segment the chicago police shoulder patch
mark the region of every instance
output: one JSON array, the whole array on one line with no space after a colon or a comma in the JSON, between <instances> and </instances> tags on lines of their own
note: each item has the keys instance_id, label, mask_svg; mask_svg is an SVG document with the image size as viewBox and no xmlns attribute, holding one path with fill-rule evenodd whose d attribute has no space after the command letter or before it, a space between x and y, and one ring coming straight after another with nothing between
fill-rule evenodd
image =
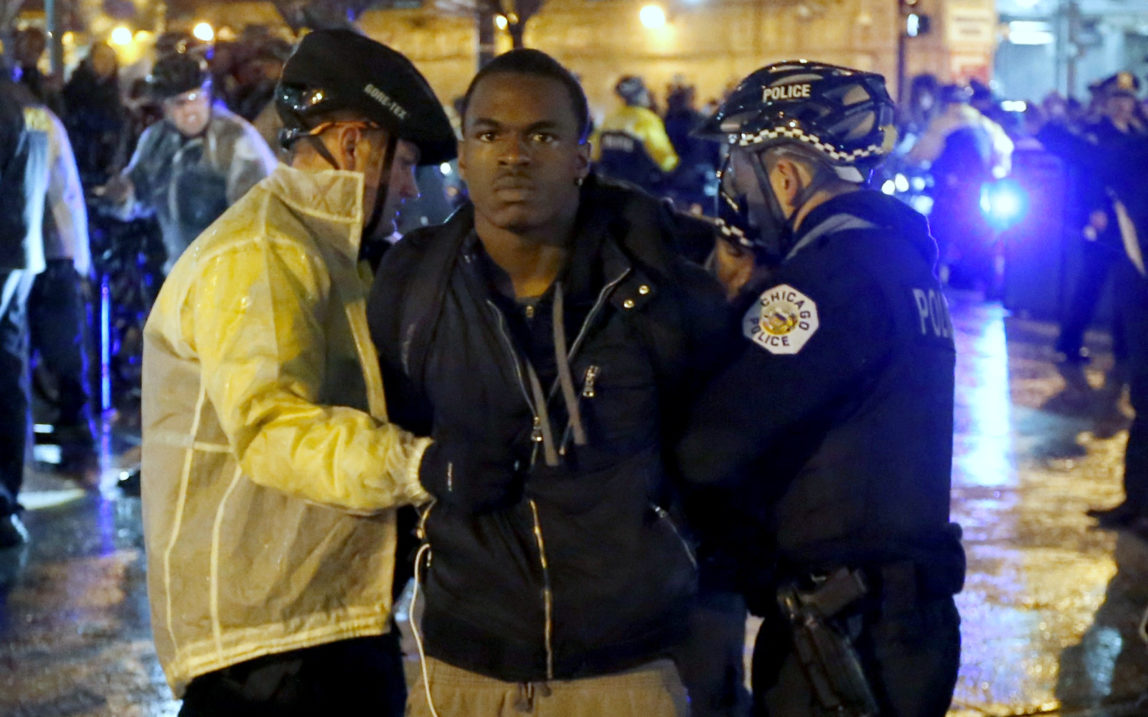
<instances>
[{"instance_id":1,"label":"chicago police shoulder patch","mask_svg":"<svg viewBox=\"0 0 1148 717\"><path fill-rule=\"evenodd\" d=\"M786 283L766 290L748 310L742 321L744 335L773 354L797 354L817 330L819 323L816 302Z\"/></svg>"}]
</instances>

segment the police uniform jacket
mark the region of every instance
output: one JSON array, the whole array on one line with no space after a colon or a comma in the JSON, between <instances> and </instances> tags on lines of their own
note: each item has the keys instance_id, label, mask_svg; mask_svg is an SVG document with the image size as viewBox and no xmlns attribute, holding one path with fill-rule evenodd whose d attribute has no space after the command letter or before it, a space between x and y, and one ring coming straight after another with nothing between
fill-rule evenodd
<instances>
[{"instance_id":1,"label":"police uniform jacket","mask_svg":"<svg viewBox=\"0 0 1148 717\"><path fill-rule=\"evenodd\" d=\"M364 312L370 276L358 259L362 223L363 174L337 171L307 172L282 165L222 216L184 252L165 281L145 328L143 364L142 499L151 621L158 657L177 697L194 677L266 655L389 631L397 506L429 500L416 475L427 442L388 424L383 390Z\"/></svg>"},{"instance_id":2,"label":"police uniform jacket","mask_svg":"<svg viewBox=\"0 0 1148 717\"><path fill-rule=\"evenodd\" d=\"M749 513L755 528L737 549L760 571L768 560L801 570L894 561L946 562L954 593L963 575L963 554L949 520L955 357L952 328L943 295L933 272L936 250L923 217L896 200L869 190L839 196L813 210L802 222L793 250L769 277L746 288L738 302L742 337L729 365L703 390L678 452L683 472L690 482L723 484L735 488L734 513ZM720 529L739 522L718 519Z\"/></svg>"},{"instance_id":3,"label":"police uniform jacket","mask_svg":"<svg viewBox=\"0 0 1148 717\"><path fill-rule=\"evenodd\" d=\"M667 507L669 484L664 455L672 426L680 424L690 386L727 313L716 284L696 266L685 263L667 248L681 218L648 195L590 180L583 186L577 232L567 270L559 278L565 293L564 331L586 442L579 446L546 355L556 357L549 294L541 299L529 323L490 286L490 261L473 231L473 207L464 207L443 226L411 232L383 257L368 306L373 338L379 349L393 419L405 426L505 446L505 456L515 456L522 482L497 509L477 513L444 501L433 504L422 518L431 559L424 575L426 653L453 665L506 681L535 681L605 674L654 659L682 637L689 598L695 587L694 556ZM541 411L532 401L527 361L540 373L558 453L556 465L548 465L536 418ZM430 405L430 416L417 416L415 398L395 394L404 383ZM469 478L455 473L456 484Z\"/></svg>"},{"instance_id":4,"label":"police uniform jacket","mask_svg":"<svg viewBox=\"0 0 1148 717\"><path fill-rule=\"evenodd\" d=\"M1143 168L1148 162L1148 135L1132 134L1122 137L1108 137L1107 141L1097 144L1077 135L1060 125L1049 123L1038 132L1038 138L1049 151L1092 174L1111 189L1121 205L1112 204L1126 254L1141 275L1148 276L1148 193Z\"/></svg>"},{"instance_id":5,"label":"police uniform jacket","mask_svg":"<svg viewBox=\"0 0 1148 717\"><path fill-rule=\"evenodd\" d=\"M680 160L662 119L651 110L640 106L623 105L606 117L591 139L594 159L600 172L608 177L633 183L650 191L659 186L665 175L677 168Z\"/></svg>"}]
</instances>

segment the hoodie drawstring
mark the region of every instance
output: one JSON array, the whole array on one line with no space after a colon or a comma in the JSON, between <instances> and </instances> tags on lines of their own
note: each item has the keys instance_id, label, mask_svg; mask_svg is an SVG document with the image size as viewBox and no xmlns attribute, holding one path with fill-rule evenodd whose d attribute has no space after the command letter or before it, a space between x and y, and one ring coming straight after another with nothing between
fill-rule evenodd
<instances>
[{"instance_id":1,"label":"hoodie drawstring","mask_svg":"<svg viewBox=\"0 0 1148 717\"><path fill-rule=\"evenodd\" d=\"M575 445L586 445L587 441L569 361L564 315L564 295L561 282L556 282L552 309L553 339L559 384L573 435ZM559 456L553 433L547 406L548 400L535 370L529 361L525 361L535 411L532 441L542 443L546 465L553 468L559 465Z\"/></svg>"},{"instance_id":2,"label":"hoodie drawstring","mask_svg":"<svg viewBox=\"0 0 1148 717\"><path fill-rule=\"evenodd\" d=\"M567 411L575 445L581 446L586 445L587 441L571 371L564 322L564 296L561 282L557 282L553 306L554 343L559 382Z\"/></svg>"}]
</instances>

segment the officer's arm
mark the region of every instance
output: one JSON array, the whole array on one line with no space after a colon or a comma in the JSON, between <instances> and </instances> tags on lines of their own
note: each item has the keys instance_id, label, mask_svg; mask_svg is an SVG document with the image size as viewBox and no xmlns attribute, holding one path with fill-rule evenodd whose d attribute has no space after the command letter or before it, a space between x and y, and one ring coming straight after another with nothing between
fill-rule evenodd
<instances>
[{"instance_id":1,"label":"officer's arm","mask_svg":"<svg viewBox=\"0 0 1148 717\"><path fill-rule=\"evenodd\" d=\"M684 478L689 482L735 484L753 464L771 455L785 455L787 436L799 435L854 397L887 356L892 346L893 321L884 295L874 284L842 281L838 283L821 279L817 285L830 287L831 294L791 282L816 307L817 326L811 331L798 325L787 333L767 334L761 339L781 352L789 349L781 344L785 338L791 345L807 337L800 350L792 353L775 353L747 336L762 304L758 300L743 313L752 315L748 322L743 319L742 336L735 359L708 384L694 407L685 435L678 448L678 461Z\"/></svg>"},{"instance_id":2,"label":"officer's arm","mask_svg":"<svg viewBox=\"0 0 1148 717\"><path fill-rule=\"evenodd\" d=\"M297 246L278 244L263 238L204 260L202 274L187 305L206 392L244 472L254 482L317 503L365 513L429 499L418 482L418 466L428 442L357 409L319 404L321 385L326 374L327 336L322 317L327 315L327 301L336 301L327 272Z\"/></svg>"}]
</instances>

